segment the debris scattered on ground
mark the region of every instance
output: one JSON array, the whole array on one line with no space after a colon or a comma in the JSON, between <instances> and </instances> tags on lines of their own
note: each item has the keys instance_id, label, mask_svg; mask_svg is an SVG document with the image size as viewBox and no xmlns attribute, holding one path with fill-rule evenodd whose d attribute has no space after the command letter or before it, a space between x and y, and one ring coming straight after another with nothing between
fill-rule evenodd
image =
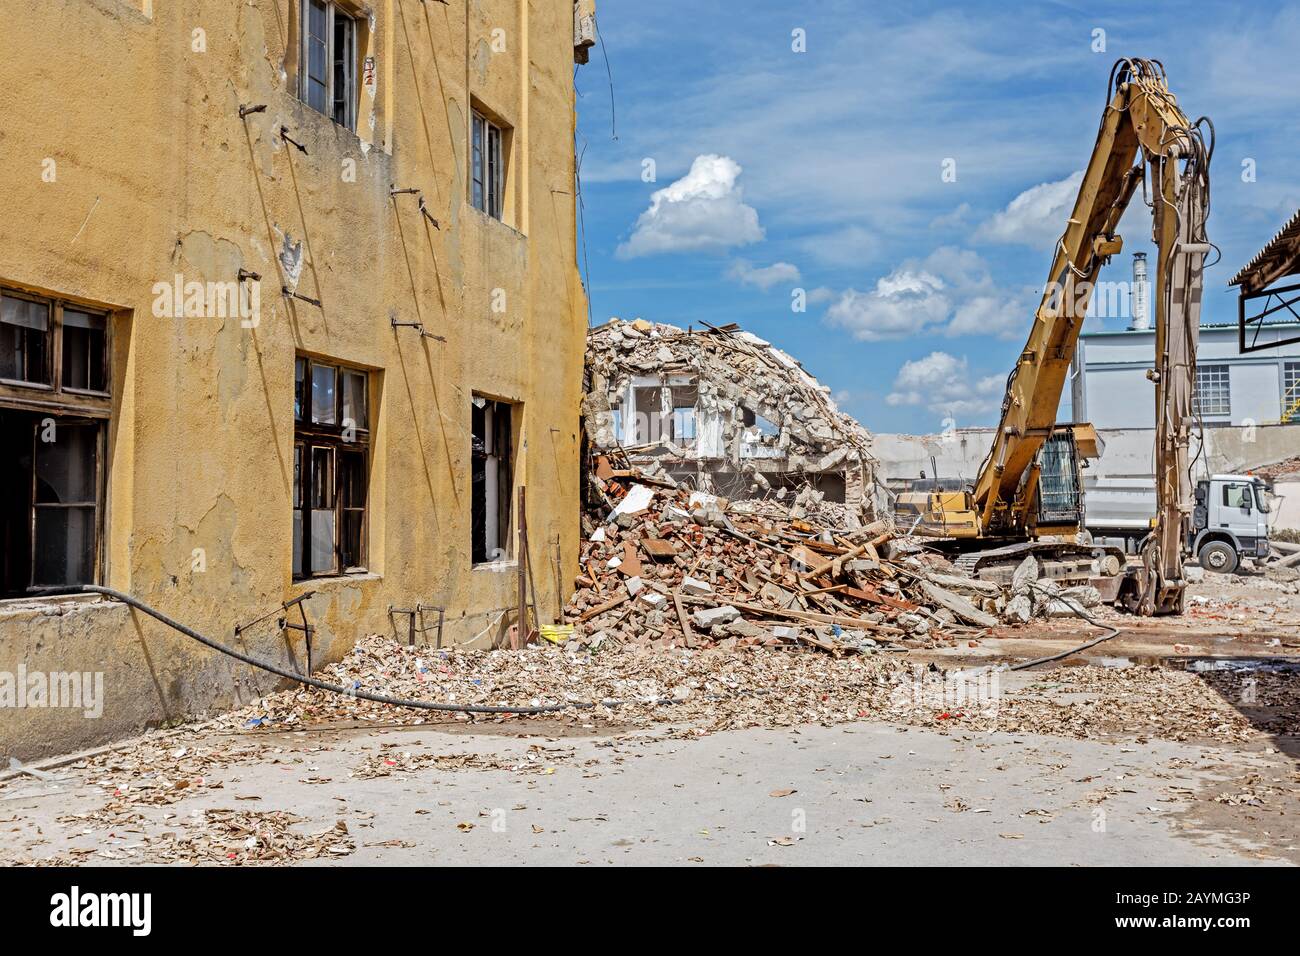
<instances>
[{"instance_id":1,"label":"debris scattered on ground","mask_svg":"<svg viewBox=\"0 0 1300 956\"><path fill-rule=\"evenodd\" d=\"M1055 669L1021 689L1009 689L1007 674L991 667L949 672L889 655L778 654L753 647L743 650L564 649L548 645L522 649L433 651L371 636L333 668L333 678L387 694L453 703L541 704L575 702L587 704L573 713L581 722L629 728L663 726L674 736L692 737L729 729L841 723L870 717L915 726L984 731L1029 732L1087 738L1115 735L1240 742L1254 733L1238 702L1244 694L1268 709L1270 733L1294 732L1300 717L1295 679L1289 674L1200 673L1155 666L1102 667L1091 665ZM428 715L305 688L279 692L221 720L253 737L268 731L360 721L424 723ZM538 772L571 759L569 747L537 745L521 756L487 760L472 754L414 754L386 746L353 776L384 776L423 767ZM139 780L136 757L95 760L96 767L118 768L128 782ZM180 758L155 770L161 780L173 780L199 769ZM211 760L201 748L192 760ZM510 717L519 722L552 718Z\"/></svg>"}]
</instances>

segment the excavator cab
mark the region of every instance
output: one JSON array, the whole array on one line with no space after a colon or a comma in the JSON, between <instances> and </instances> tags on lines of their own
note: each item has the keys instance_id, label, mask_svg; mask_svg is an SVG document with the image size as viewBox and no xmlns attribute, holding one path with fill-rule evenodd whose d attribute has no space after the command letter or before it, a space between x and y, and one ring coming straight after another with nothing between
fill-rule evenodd
<instances>
[{"instance_id":1,"label":"excavator cab","mask_svg":"<svg viewBox=\"0 0 1300 956\"><path fill-rule=\"evenodd\" d=\"M1095 428L1089 423L1057 424L1040 449L1032 467L1027 469L1017 499L1022 505L1023 519L1017 522L1023 529L1022 533L1012 532L997 536L981 531L971 483L963 480L922 476L909 482L908 489L897 496L894 507L895 524L911 533L954 540L957 550L968 550L978 538L980 547L989 546L991 537L999 543L1013 543L1030 537L1053 536L1073 538L1084 526L1084 510L1081 469L1086 466L1086 460L1100 457L1100 444Z\"/></svg>"}]
</instances>

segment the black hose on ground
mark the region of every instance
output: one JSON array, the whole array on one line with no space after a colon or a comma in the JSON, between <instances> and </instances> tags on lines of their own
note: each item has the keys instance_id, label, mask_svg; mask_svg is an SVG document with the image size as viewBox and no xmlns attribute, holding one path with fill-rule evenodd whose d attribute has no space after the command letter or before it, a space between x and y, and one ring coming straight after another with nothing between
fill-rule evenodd
<instances>
[{"instance_id":1,"label":"black hose on ground","mask_svg":"<svg viewBox=\"0 0 1300 956\"><path fill-rule=\"evenodd\" d=\"M1107 630L1107 634L1078 646L1056 654L1022 662L1009 666L1008 670L1020 670L1063 659L1083 651L1111 639L1119 634L1120 630L1097 621L1087 614L1079 604L1058 594L1054 594L1032 583L1031 588L1042 593L1050 595L1053 599L1063 601L1074 614L1093 626Z\"/></svg>"},{"instance_id":2,"label":"black hose on ground","mask_svg":"<svg viewBox=\"0 0 1300 956\"><path fill-rule=\"evenodd\" d=\"M38 593L51 594L95 593L117 600L150 616L182 634L235 659L273 674L305 685L350 697L396 706L424 710L481 714L500 714L533 715L559 712L574 707L594 707L594 704L583 702L536 706L507 706L503 705L453 704L401 699L357 689L351 689L294 672L275 664L262 661L220 643L178 622L134 597L114 589L96 585L84 585L74 588L54 588L40 589Z\"/></svg>"}]
</instances>

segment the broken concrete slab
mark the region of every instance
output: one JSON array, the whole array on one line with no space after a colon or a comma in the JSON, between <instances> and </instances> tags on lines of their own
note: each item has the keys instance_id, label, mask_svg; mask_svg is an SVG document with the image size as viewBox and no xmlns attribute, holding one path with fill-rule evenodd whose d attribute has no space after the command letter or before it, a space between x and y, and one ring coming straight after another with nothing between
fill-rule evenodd
<instances>
[{"instance_id":1,"label":"broken concrete slab","mask_svg":"<svg viewBox=\"0 0 1300 956\"><path fill-rule=\"evenodd\" d=\"M1027 591L1030 585L1038 580L1040 576L1040 570L1038 560L1032 555L1028 555L1015 570L1012 575L1011 589L1013 593L1022 593Z\"/></svg>"},{"instance_id":2,"label":"broken concrete slab","mask_svg":"<svg viewBox=\"0 0 1300 956\"><path fill-rule=\"evenodd\" d=\"M728 605L715 608L706 608L695 611L691 616L693 624L701 629L707 630L719 624L726 624L738 620L741 616L741 612L736 608Z\"/></svg>"},{"instance_id":3,"label":"broken concrete slab","mask_svg":"<svg viewBox=\"0 0 1300 956\"><path fill-rule=\"evenodd\" d=\"M920 587L929 600L952 612L956 617L981 627L994 627L998 622L994 616L981 610L968 600L929 581L922 581Z\"/></svg>"},{"instance_id":4,"label":"broken concrete slab","mask_svg":"<svg viewBox=\"0 0 1300 956\"><path fill-rule=\"evenodd\" d=\"M688 575L684 577L679 589L681 593L694 596L703 596L713 593L713 586L708 582Z\"/></svg>"},{"instance_id":5,"label":"broken concrete slab","mask_svg":"<svg viewBox=\"0 0 1300 956\"><path fill-rule=\"evenodd\" d=\"M942 574L931 572L926 579L948 590L963 591L991 597L999 595L1002 591L1002 587L996 582L973 578L954 575Z\"/></svg>"}]
</instances>

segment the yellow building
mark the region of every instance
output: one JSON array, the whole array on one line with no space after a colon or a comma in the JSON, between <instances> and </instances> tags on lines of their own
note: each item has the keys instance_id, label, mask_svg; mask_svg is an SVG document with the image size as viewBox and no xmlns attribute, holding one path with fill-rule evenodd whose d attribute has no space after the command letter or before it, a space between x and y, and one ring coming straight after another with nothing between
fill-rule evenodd
<instances>
[{"instance_id":1,"label":"yellow building","mask_svg":"<svg viewBox=\"0 0 1300 956\"><path fill-rule=\"evenodd\" d=\"M501 642L517 616L518 489L527 487L527 537L541 621L556 617L577 560L580 392L587 309L576 261L573 61L586 61L592 10L559 0L41 0L0 34L0 478L0 757L31 759L250 700L278 686L275 678L219 655L120 603L89 596L42 597L37 588L93 582L121 590L216 639L285 665L305 667L305 632L278 622L312 625L312 664L341 657L365 633L411 634L434 645Z\"/></svg>"}]
</instances>

